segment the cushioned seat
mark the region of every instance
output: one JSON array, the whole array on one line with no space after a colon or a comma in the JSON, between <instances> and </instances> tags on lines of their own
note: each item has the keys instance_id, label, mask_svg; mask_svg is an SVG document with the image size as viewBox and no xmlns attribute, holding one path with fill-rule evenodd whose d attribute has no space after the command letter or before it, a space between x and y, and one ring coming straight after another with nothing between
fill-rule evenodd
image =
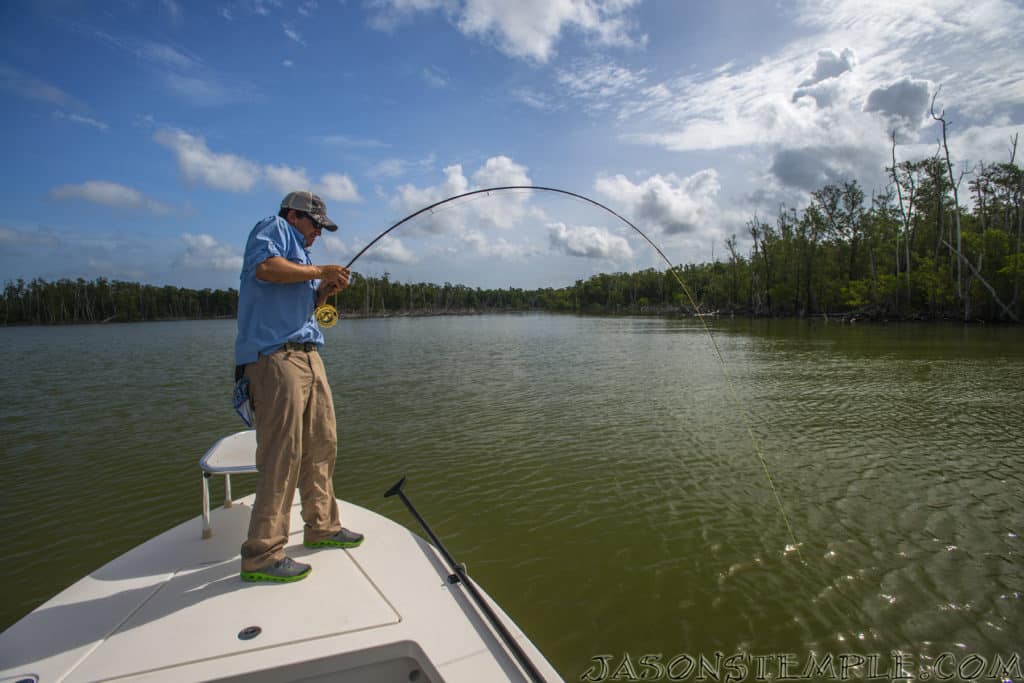
<instances>
[{"instance_id":1,"label":"cushioned seat","mask_svg":"<svg viewBox=\"0 0 1024 683\"><path fill-rule=\"evenodd\" d=\"M224 507L231 507L231 489L230 478L231 474L246 473L253 473L257 472L255 464L256 436L255 430L246 430L221 438L202 457L199 462L202 473L202 512L203 526L202 535L203 539L211 537L209 479L212 475L222 475L225 479L225 490Z\"/></svg>"}]
</instances>

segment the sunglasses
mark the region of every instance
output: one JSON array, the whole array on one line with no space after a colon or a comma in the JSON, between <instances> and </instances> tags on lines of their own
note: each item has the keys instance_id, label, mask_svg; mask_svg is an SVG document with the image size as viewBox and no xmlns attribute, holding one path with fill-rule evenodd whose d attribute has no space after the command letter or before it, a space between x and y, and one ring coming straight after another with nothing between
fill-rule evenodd
<instances>
[{"instance_id":1,"label":"sunglasses","mask_svg":"<svg viewBox=\"0 0 1024 683\"><path fill-rule=\"evenodd\" d=\"M299 215L300 218L308 218L315 228L322 231L324 229L323 225L318 222L311 214L304 212L300 212Z\"/></svg>"}]
</instances>

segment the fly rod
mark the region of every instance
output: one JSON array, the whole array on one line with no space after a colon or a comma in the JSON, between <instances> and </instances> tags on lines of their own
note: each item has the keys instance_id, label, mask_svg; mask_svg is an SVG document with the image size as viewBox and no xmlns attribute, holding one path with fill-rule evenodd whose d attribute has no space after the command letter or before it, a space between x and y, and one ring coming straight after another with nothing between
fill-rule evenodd
<instances>
[{"instance_id":1,"label":"fly rod","mask_svg":"<svg viewBox=\"0 0 1024 683\"><path fill-rule=\"evenodd\" d=\"M404 476L385 493L384 497L398 496L427 533L434 545L439 550L452 573L448 578L449 583L457 583L462 585L488 620L534 683L545 683L545 680L528 656L479 592L463 566L455 561L424 519L419 513L403 491L406 479Z\"/></svg>"}]
</instances>

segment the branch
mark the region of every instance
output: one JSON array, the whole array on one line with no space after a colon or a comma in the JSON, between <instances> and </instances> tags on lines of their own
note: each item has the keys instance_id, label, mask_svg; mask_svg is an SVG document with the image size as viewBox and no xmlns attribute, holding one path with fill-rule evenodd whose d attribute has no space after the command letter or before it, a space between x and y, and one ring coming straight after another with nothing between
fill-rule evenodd
<instances>
[{"instance_id":1,"label":"branch","mask_svg":"<svg viewBox=\"0 0 1024 683\"><path fill-rule=\"evenodd\" d=\"M994 289L984 278L981 274L968 259L955 248L943 239L941 243L957 254L961 261L969 267L973 273L989 291L992 297L1003 310L1009 318L1015 322L1019 323L1020 321L1012 311L1000 299Z\"/></svg>"}]
</instances>

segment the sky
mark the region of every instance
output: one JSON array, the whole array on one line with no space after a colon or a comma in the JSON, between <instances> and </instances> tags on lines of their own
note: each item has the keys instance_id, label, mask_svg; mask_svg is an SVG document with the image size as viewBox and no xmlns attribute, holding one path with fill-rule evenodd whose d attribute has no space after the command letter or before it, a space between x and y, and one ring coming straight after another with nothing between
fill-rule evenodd
<instances>
[{"instance_id":1,"label":"sky","mask_svg":"<svg viewBox=\"0 0 1024 683\"><path fill-rule=\"evenodd\" d=\"M0 281L97 277L194 288L237 288L245 239L258 220L276 213L286 192L304 188L322 195L339 230L321 237L310 252L315 263L344 263L395 221L436 201L471 190L504 185L540 185L572 191L606 205L635 224L676 264L724 259L731 234L749 251L748 220L773 221L782 207L802 209L814 189L855 178L868 195L885 191L894 130L898 161L934 155L941 134L929 106L949 121L949 143L955 167L969 176L976 163L1009 161L1012 136L1024 129L1024 5L1018 0L833 0L829 2L638 0L42 0L0 2L0 134L5 152L0 189ZM597 273L666 267L654 250L623 222L586 202L558 194L515 191L450 202L401 226L357 260L354 271L404 282L460 283L475 287L562 287Z\"/></svg>"}]
</instances>

